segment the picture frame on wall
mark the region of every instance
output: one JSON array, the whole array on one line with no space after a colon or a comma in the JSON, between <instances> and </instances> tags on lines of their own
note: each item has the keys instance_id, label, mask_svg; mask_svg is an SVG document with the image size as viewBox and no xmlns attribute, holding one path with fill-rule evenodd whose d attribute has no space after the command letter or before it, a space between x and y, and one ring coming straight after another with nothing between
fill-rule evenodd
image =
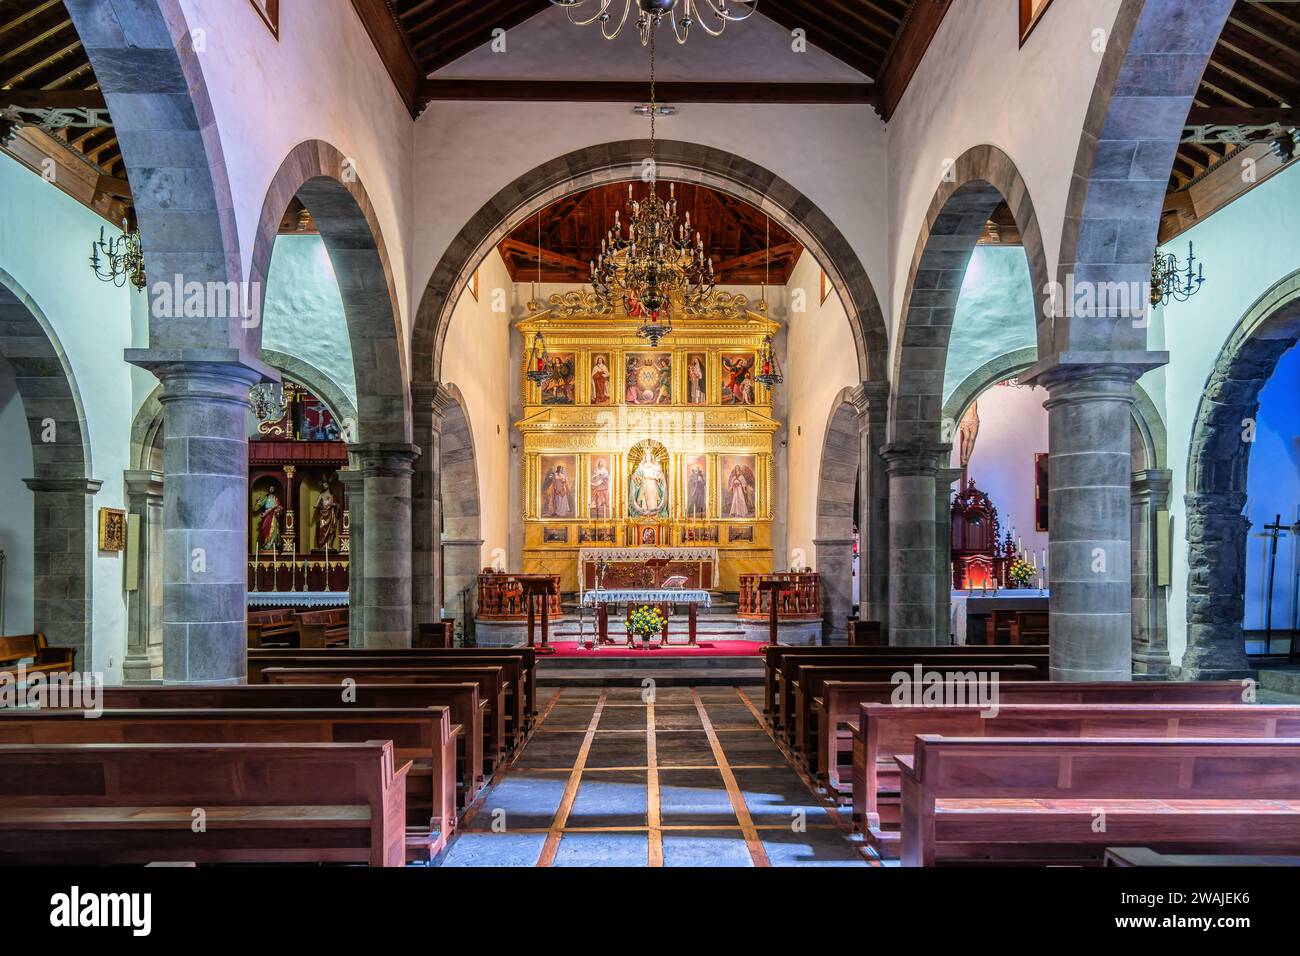
<instances>
[{"instance_id":1,"label":"picture frame on wall","mask_svg":"<svg viewBox=\"0 0 1300 956\"><path fill-rule=\"evenodd\" d=\"M543 544L568 544L570 539L569 533L570 529L566 526L560 527L545 527L543 530Z\"/></svg>"},{"instance_id":2,"label":"picture frame on wall","mask_svg":"<svg viewBox=\"0 0 1300 956\"><path fill-rule=\"evenodd\" d=\"M265 24L277 41L279 40L280 7L280 0L248 0L258 13Z\"/></svg>"},{"instance_id":3,"label":"picture frame on wall","mask_svg":"<svg viewBox=\"0 0 1300 956\"><path fill-rule=\"evenodd\" d=\"M1048 453L1037 453L1034 457L1035 474L1034 478L1035 498L1034 504L1035 528L1036 532L1047 532L1049 528L1049 461L1050 457Z\"/></svg>"},{"instance_id":4,"label":"picture frame on wall","mask_svg":"<svg viewBox=\"0 0 1300 956\"><path fill-rule=\"evenodd\" d=\"M98 549L103 552L120 552L124 550L126 539L126 514L124 510L109 508L100 508L98 516Z\"/></svg>"}]
</instances>

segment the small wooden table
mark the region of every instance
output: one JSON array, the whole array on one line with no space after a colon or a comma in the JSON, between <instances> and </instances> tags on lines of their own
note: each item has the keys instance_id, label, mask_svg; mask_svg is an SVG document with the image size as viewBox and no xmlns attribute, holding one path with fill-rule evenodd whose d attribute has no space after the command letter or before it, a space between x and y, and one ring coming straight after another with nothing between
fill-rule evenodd
<instances>
[{"instance_id":1,"label":"small wooden table","mask_svg":"<svg viewBox=\"0 0 1300 956\"><path fill-rule=\"evenodd\" d=\"M794 581L781 579L759 581L758 587L759 593L766 592L770 593L769 624L769 644L774 645L778 643L778 627L780 594L793 589L796 585Z\"/></svg>"},{"instance_id":2,"label":"small wooden table","mask_svg":"<svg viewBox=\"0 0 1300 956\"><path fill-rule=\"evenodd\" d=\"M556 578L550 575L519 575L515 578L522 587L527 608L528 622L528 646L540 654L553 654L556 650L549 645L549 597L559 592ZM538 598L541 608L541 641L539 646L534 640L535 622L535 611L534 598Z\"/></svg>"},{"instance_id":3,"label":"small wooden table","mask_svg":"<svg viewBox=\"0 0 1300 956\"><path fill-rule=\"evenodd\" d=\"M583 596L582 603L595 608L597 622L598 644L613 643L608 634L608 609L611 604L646 605L659 607L665 611L665 622L673 605L685 604L688 608L688 646L697 646L698 606L711 606L711 596L709 591L666 588L654 589L625 589L588 591ZM664 645L668 644L668 627L666 622L661 640ZM629 630L628 637L628 646L634 646L634 636Z\"/></svg>"}]
</instances>

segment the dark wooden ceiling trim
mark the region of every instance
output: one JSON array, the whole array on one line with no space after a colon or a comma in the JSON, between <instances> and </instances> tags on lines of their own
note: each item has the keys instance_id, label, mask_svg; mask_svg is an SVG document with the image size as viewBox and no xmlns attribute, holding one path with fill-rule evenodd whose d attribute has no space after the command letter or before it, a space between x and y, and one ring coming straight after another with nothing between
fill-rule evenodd
<instances>
[{"instance_id":1,"label":"dark wooden ceiling trim","mask_svg":"<svg viewBox=\"0 0 1300 956\"><path fill-rule=\"evenodd\" d=\"M649 101L649 83L642 81L615 82L555 81L429 80L424 80L420 87L419 102L424 103L435 100L552 102L613 102L642 103ZM876 97L871 84L837 83L817 83L659 82L658 97L661 103L701 103L838 104L875 105Z\"/></svg>"},{"instance_id":2,"label":"dark wooden ceiling trim","mask_svg":"<svg viewBox=\"0 0 1300 956\"><path fill-rule=\"evenodd\" d=\"M877 85L882 118L888 122L902 97L953 0L912 0L911 8L899 34L894 48L885 63Z\"/></svg>"},{"instance_id":3,"label":"dark wooden ceiling trim","mask_svg":"<svg viewBox=\"0 0 1300 956\"><path fill-rule=\"evenodd\" d=\"M415 94L421 78L420 67L409 46L392 8L386 0L352 0L353 6L380 56L397 90L413 117L418 115L419 107Z\"/></svg>"},{"instance_id":4,"label":"dark wooden ceiling trim","mask_svg":"<svg viewBox=\"0 0 1300 956\"><path fill-rule=\"evenodd\" d=\"M13 106L28 109L107 109L103 93L97 90L63 90L53 91L21 88L19 89L0 89L0 108Z\"/></svg>"},{"instance_id":5,"label":"dark wooden ceiling trim","mask_svg":"<svg viewBox=\"0 0 1300 956\"><path fill-rule=\"evenodd\" d=\"M1268 126L1276 123L1285 127L1292 126L1300 126L1300 108L1292 107L1260 108L1240 107L1193 107L1188 116L1187 127L1211 126Z\"/></svg>"}]
</instances>

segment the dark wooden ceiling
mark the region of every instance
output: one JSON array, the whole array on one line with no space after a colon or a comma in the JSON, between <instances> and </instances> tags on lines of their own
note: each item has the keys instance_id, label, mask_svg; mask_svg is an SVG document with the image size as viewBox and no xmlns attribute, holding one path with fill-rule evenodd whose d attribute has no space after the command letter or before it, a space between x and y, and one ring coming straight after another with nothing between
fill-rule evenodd
<instances>
[{"instance_id":1,"label":"dark wooden ceiling","mask_svg":"<svg viewBox=\"0 0 1300 956\"><path fill-rule=\"evenodd\" d=\"M759 209L730 196L696 184L676 183L679 217L690 211L692 228L701 232L707 255L712 256L718 283L732 285L757 285L765 281L768 257L767 218ZM547 207L540 213L542 282L585 283L589 277L589 265L599 252L601 240L612 226L616 209L627 221L627 183L612 183L568 196ZM538 216L534 216L514 230L498 247L514 281L531 282L538 277ZM770 284L785 285L803 248L779 223L770 222ZM649 186L636 182L633 195L644 198ZM669 187L666 182L659 185L660 195L666 197Z\"/></svg>"},{"instance_id":2,"label":"dark wooden ceiling","mask_svg":"<svg viewBox=\"0 0 1300 956\"><path fill-rule=\"evenodd\" d=\"M570 84L495 84L491 81L427 81L429 76L491 40L491 31L500 28L508 30L551 7L549 0L352 0L408 104L416 113L431 99L552 98L584 96ZM788 29L803 28L809 42L874 80L870 98L888 119L952 0L759 0L757 12ZM834 95L849 103L866 101L861 84L774 84L733 84L726 97L763 102L814 96L806 87L823 87L812 101L834 103ZM677 89L674 97L682 102L691 97L688 89Z\"/></svg>"},{"instance_id":3,"label":"dark wooden ceiling","mask_svg":"<svg viewBox=\"0 0 1300 956\"><path fill-rule=\"evenodd\" d=\"M104 107L94 72L62 0L0 0L0 108L12 105ZM54 137L78 152L106 175L124 179L126 173L114 128L110 124L91 129L65 128L52 133Z\"/></svg>"}]
</instances>

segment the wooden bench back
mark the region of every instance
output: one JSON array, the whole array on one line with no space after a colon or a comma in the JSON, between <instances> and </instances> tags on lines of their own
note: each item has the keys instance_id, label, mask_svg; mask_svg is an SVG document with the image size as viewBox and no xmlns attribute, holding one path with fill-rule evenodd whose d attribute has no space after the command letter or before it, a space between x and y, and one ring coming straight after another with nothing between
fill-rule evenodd
<instances>
[{"instance_id":1,"label":"wooden bench back","mask_svg":"<svg viewBox=\"0 0 1300 956\"><path fill-rule=\"evenodd\" d=\"M64 808L174 808L368 806L371 865L403 865L405 858L405 779L410 765L396 765L391 741L360 743L215 743L0 745L0 811ZM185 817L166 827L168 847L188 859L210 859L218 844L208 833L192 831L187 809ZM31 862L49 860L42 850L50 841L50 831L0 827L0 846L5 860L20 858L28 848ZM92 831L80 830L64 835L84 845L85 860L103 861L104 848L95 844ZM140 829L129 832L126 853L148 853ZM61 853L65 860L78 850L64 846Z\"/></svg>"},{"instance_id":2,"label":"wooden bench back","mask_svg":"<svg viewBox=\"0 0 1300 956\"><path fill-rule=\"evenodd\" d=\"M341 626L349 623L349 608L332 608L313 611L303 611L297 612L297 618L304 623L331 626Z\"/></svg>"},{"instance_id":3,"label":"wooden bench back","mask_svg":"<svg viewBox=\"0 0 1300 956\"><path fill-rule=\"evenodd\" d=\"M75 662L76 648L50 647L43 632L33 634L0 636L0 670L15 668L21 660L30 659L24 666L29 673L71 672Z\"/></svg>"}]
</instances>

